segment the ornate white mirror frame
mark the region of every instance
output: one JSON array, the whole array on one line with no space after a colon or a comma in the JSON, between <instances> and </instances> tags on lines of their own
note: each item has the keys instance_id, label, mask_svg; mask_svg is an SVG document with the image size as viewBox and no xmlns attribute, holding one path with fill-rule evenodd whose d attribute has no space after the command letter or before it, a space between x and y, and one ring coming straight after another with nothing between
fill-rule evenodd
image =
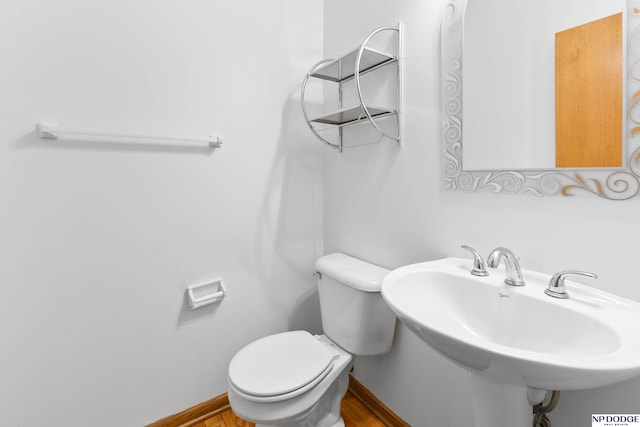
<instances>
[{"instance_id":1,"label":"ornate white mirror frame","mask_svg":"<svg viewBox=\"0 0 640 427\"><path fill-rule=\"evenodd\" d=\"M468 0L449 0L446 6L442 26L442 96L444 120L443 126L445 187L449 189L473 192L482 190L487 191L511 193L530 193L540 196L556 195L571 196L582 190L606 199L621 200L633 198L640 193L640 142L633 139L640 132L640 0L628 0L626 16L627 22L627 70L626 93L627 122L623 142L626 146L626 158L624 167L617 169L599 169L595 168L575 169L468 171L463 169L462 147L463 141L462 111L464 107L462 102L463 32L464 11Z\"/></svg>"}]
</instances>

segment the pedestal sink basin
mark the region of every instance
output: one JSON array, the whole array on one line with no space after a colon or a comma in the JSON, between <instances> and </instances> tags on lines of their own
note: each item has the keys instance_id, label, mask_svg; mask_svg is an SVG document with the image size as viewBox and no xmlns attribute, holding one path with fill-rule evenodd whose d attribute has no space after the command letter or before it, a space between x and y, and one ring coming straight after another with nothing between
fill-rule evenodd
<instances>
[{"instance_id":1,"label":"pedestal sink basin","mask_svg":"<svg viewBox=\"0 0 640 427\"><path fill-rule=\"evenodd\" d=\"M469 259L448 258L440 260L410 265L393 270L385 279L382 286L383 297L402 322L436 351L468 370L475 402L487 405L487 392L508 397L506 405L525 406L515 410L503 407L497 415L482 412L496 412L491 408L476 408L476 426L492 423L507 426L530 425L531 405L519 402L526 399L528 389L565 390L600 387L629 379L640 374L640 340L637 335L640 324L640 303L567 280L568 299L552 298L544 293L551 275L523 270L526 286L516 287L504 284L504 269L491 270L488 277L471 276L472 263ZM530 416L525 421L505 420L505 416L521 417L527 410Z\"/></svg>"}]
</instances>

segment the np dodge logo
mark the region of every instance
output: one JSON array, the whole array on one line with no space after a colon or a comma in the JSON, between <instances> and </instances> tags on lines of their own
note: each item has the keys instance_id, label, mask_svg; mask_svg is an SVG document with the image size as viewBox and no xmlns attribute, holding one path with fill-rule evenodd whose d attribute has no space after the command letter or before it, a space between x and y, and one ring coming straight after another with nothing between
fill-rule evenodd
<instances>
[{"instance_id":1,"label":"np dodge logo","mask_svg":"<svg viewBox=\"0 0 640 427\"><path fill-rule=\"evenodd\" d=\"M592 427L640 427L640 414L592 414Z\"/></svg>"}]
</instances>

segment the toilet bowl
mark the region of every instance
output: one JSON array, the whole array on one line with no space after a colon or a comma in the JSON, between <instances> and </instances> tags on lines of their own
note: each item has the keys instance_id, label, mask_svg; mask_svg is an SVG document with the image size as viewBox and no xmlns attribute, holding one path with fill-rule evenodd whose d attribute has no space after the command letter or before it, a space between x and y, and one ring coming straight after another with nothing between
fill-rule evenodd
<instances>
[{"instance_id":1,"label":"toilet bowl","mask_svg":"<svg viewBox=\"0 0 640 427\"><path fill-rule=\"evenodd\" d=\"M228 373L228 396L231 407L237 415L260 426L264 425L288 427L341 427L345 425L340 414L341 401L348 388L348 376L353 364L353 355L372 355L386 353L391 349L397 319L381 298L380 290L382 279L390 271L341 253L336 253L319 258L316 263L322 320L325 335L313 335L305 331L290 331L267 336L248 344L235 355L230 363Z\"/></svg>"},{"instance_id":2,"label":"toilet bowl","mask_svg":"<svg viewBox=\"0 0 640 427\"><path fill-rule=\"evenodd\" d=\"M340 348L324 335L314 336L305 331L292 331L266 337L252 343L236 354L229 367L228 394L231 407L238 416L259 425L295 426L304 425L317 427L342 426L340 414L340 403L348 387L348 376L352 363L352 355Z\"/></svg>"}]
</instances>

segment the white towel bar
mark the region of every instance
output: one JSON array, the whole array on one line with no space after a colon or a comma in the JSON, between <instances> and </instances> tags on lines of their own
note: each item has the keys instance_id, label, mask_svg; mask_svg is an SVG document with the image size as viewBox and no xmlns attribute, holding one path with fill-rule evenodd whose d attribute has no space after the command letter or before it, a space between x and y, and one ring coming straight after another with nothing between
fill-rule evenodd
<instances>
[{"instance_id":1,"label":"white towel bar","mask_svg":"<svg viewBox=\"0 0 640 427\"><path fill-rule=\"evenodd\" d=\"M84 130L63 129L58 127L57 123L44 123L40 122L36 127L39 137L45 139L58 139L60 135L85 136L91 137L108 138L136 139L158 141L178 141L201 142L205 142L212 148L220 148L223 142L221 136L195 137L171 136L158 136L142 134L132 134L112 132L103 132Z\"/></svg>"}]
</instances>

